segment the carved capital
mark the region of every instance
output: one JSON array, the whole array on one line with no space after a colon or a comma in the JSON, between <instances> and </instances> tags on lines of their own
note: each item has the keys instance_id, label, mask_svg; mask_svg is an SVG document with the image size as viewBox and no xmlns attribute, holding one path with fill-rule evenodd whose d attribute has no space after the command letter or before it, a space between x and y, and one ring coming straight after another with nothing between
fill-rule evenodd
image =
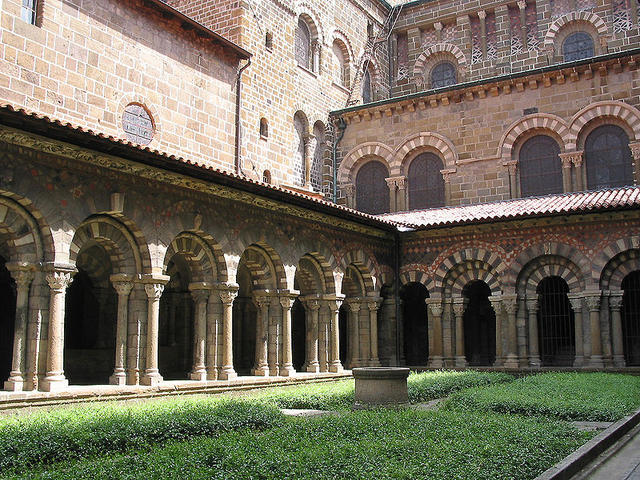
<instances>
[{"instance_id":1,"label":"carved capital","mask_svg":"<svg viewBox=\"0 0 640 480\"><path fill-rule=\"evenodd\" d=\"M35 273L31 265L21 265L17 266L14 264L6 264L6 268L10 271L12 277L16 283L16 287L19 289L24 289L28 288L31 283L34 279Z\"/></svg>"},{"instance_id":2,"label":"carved capital","mask_svg":"<svg viewBox=\"0 0 640 480\"><path fill-rule=\"evenodd\" d=\"M441 31L443 27L442 23L441 22L438 22L434 23L434 29L437 31Z\"/></svg>"},{"instance_id":3,"label":"carved capital","mask_svg":"<svg viewBox=\"0 0 640 480\"><path fill-rule=\"evenodd\" d=\"M448 184L450 182L452 174L456 173L457 169L445 169L440 171L443 177L444 183Z\"/></svg>"},{"instance_id":4,"label":"carved capital","mask_svg":"<svg viewBox=\"0 0 640 480\"><path fill-rule=\"evenodd\" d=\"M452 305L453 305L453 311L456 317L461 317L463 314L465 309L465 305L463 300L461 299L456 299Z\"/></svg>"},{"instance_id":5,"label":"carved capital","mask_svg":"<svg viewBox=\"0 0 640 480\"><path fill-rule=\"evenodd\" d=\"M478 11L478 16L480 20L484 20L486 17L486 12L485 10L482 10Z\"/></svg>"},{"instance_id":6,"label":"carved capital","mask_svg":"<svg viewBox=\"0 0 640 480\"><path fill-rule=\"evenodd\" d=\"M563 168L570 168L572 165L576 167L580 167L583 162L583 151L575 151L573 152L567 152L559 154L562 164Z\"/></svg>"},{"instance_id":7,"label":"carved capital","mask_svg":"<svg viewBox=\"0 0 640 480\"><path fill-rule=\"evenodd\" d=\"M73 278L74 272L68 271L58 271L54 270L46 274L46 280L51 290L55 292L61 292L65 290L71 283Z\"/></svg>"},{"instance_id":8,"label":"carved capital","mask_svg":"<svg viewBox=\"0 0 640 480\"><path fill-rule=\"evenodd\" d=\"M521 10L525 10L526 8L526 2L523 0L519 0L517 3L518 8Z\"/></svg>"},{"instance_id":9,"label":"carved capital","mask_svg":"<svg viewBox=\"0 0 640 480\"><path fill-rule=\"evenodd\" d=\"M609 305L612 311L618 311L621 309L623 301L623 293L621 292L612 292L609 298Z\"/></svg>"},{"instance_id":10,"label":"carved capital","mask_svg":"<svg viewBox=\"0 0 640 480\"><path fill-rule=\"evenodd\" d=\"M112 284L117 293L119 297L127 297L130 293L133 287L133 282L129 281L122 280L118 281L112 281Z\"/></svg>"},{"instance_id":11,"label":"carved capital","mask_svg":"<svg viewBox=\"0 0 640 480\"><path fill-rule=\"evenodd\" d=\"M569 300L571 304L571 306L574 312L581 312L583 307L582 298L582 297L575 295L569 295Z\"/></svg>"},{"instance_id":12,"label":"carved capital","mask_svg":"<svg viewBox=\"0 0 640 480\"><path fill-rule=\"evenodd\" d=\"M361 308L361 304L356 302L348 302L348 304L347 304L350 311L354 313L358 313L359 312Z\"/></svg>"},{"instance_id":13,"label":"carved capital","mask_svg":"<svg viewBox=\"0 0 640 480\"><path fill-rule=\"evenodd\" d=\"M432 315L436 317L441 317L443 312L443 309L441 301L439 299L435 301L430 301L427 298L427 302L426 302L431 314Z\"/></svg>"},{"instance_id":14,"label":"carved capital","mask_svg":"<svg viewBox=\"0 0 640 480\"><path fill-rule=\"evenodd\" d=\"M294 300L295 299L288 295L284 295L279 297L279 302L283 309L290 310L293 304Z\"/></svg>"},{"instance_id":15,"label":"carved capital","mask_svg":"<svg viewBox=\"0 0 640 480\"><path fill-rule=\"evenodd\" d=\"M254 295L253 300L256 305L260 310L264 310L270 306L272 301L271 297L264 295Z\"/></svg>"},{"instance_id":16,"label":"carved capital","mask_svg":"<svg viewBox=\"0 0 640 480\"><path fill-rule=\"evenodd\" d=\"M319 299L309 298L311 299L306 299L302 302L306 308L307 309L311 311L318 311L320 308L320 301Z\"/></svg>"},{"instance_id":17,"label":"carved capital","mask_svg":"<svg viewBox=\"0 0 640 480\"><path fill-rule=\"evenodd\" d=\"M159 300L164 290L165 284L163 283L146 283L145 286L145 290L147 295L149 299Z\"/></svg>"},{"instance_id":18,"label":"carved capital","mask_svg":"<svg viewBox=\"0 0 640 480\"><path fill-rule=\"evenodd\" d=\"M346 184L342 186L342 190L344 191L345 195L346 196L351 198L352 197L355 195L355 185L353 184Z\"/></svg>"},{"instance_id":19,"label":"carved capital","mask_svg":"<svg viewBox=\"0 0 640 480\"><path fill-rule=\"evenodd\" d=\"M634 143L629 143L629 147L631 151L634 161L636 161L640 160L640 142L632 142Z\"/></svg>"},{"instance_id":20,"label":"carved capital","mask_svg":"<svg viewBox=\"0 0 640 480\"><path fill-rule=\"evenodd\" d=\"M238 295L238 290L236 289L228 288L230 289L221 290L218 292L221 300L224 305L230 306L234 303L233 302Z\"/></svg>"},{"instance_id":21,"label":"carved capital","mask_svg":"<svg viewBox=\"0 0 640 480\"><path fill-rule=\"evenodd\" d=\"M494 311L497 315L501 312L504 306L503 298L501 297L494 297L490 296L489 299Z\"/></svg>"},{"instance_id":22,"label":"carved capital","mask_svg":"<svg viewBox=\"0 0 640 480\"><path fill-rule=\"evenodd\" d=\"M196 304L204 303L208 301L211 291L210 289L192 289L191 294Z\"/></svg>"},{"instance_id":23,"label":"carved capital","mask_svg":"<svg viewBox=\"0 0 640 480\"><path fill-rule=\"evenodd\" d=\"M600 294L595 294L591 295L588 295L584 297L587 305L587 307L590 312L599 311L600 307L601 299Z\"/></svg>"},{"instance_id":24,"label":"carved capital","mask_svg":"<svg viewBox=\"0 0 640 480\"><path fill-rule=\"evenodd\" d=\"M516 297L503 297L502 302L502 304L504 308L508 315L512 315L516 313L518 308L518 304L517 299Z\"/></svg>"},{"instance_id":25,"label":"carved capital","mask_svg":"<svg viewBox=\"0 0 640 480\"><path fill-rule=\"evenodd\" d=\"M525 303L526 303L527 310L529 313L533 313L537 312L539 306L538 305L538 299L527 299Z\"/></svg>"},{"instance_id":26,"label":"carved capital","mask_svg":"<svg viewBox=\"0 0 640 480\"><path fill-rule=\"evenodd\" d=\"M382 301L376 300L369 300L367 303L368 308L370 312L374 312L378 310L380 308L381 302Z\"/></svg>"}]
</instances>

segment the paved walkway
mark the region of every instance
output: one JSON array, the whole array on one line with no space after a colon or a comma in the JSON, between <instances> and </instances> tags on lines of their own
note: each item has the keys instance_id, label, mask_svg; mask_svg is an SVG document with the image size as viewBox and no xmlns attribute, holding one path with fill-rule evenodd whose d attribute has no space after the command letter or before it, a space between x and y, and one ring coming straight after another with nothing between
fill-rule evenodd
<instances>
[{"instance_id":1,"label":"paved walkway","mask_svg":"<svg viewBox=\"0 0 640 480\"><path fill-rule=\"evenodd\" d=\"M638 425L622 438L618 443L598 457L598 458L573 478L576 480L588 479L591 480L640 480L640 425Z\"/></svg>"}]
</instances>

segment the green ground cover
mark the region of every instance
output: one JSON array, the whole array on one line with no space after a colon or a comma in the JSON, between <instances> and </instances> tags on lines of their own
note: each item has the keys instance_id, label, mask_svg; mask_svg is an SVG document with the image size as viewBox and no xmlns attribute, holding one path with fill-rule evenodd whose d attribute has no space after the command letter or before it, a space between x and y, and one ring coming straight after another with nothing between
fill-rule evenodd
<instances>
[{"instance_id":1,"label":"green ground cover","mask_svg":"<svg viewBox=\"0 0 640 480\"><path fill-rule=\"evenodd\" d=\"M493 414L463 414L456 412L382 411L352 412L347 415L314 419L290 419L283 426L259 433L244 431L227 433L213 438L200 438L185 442L175 442L158 449L85 461L64 463L46 471L30 472L28 479L162 479L169 478L192 479L411 479L528 479L533 478L585 442L590 434L578 431L563 422Z\"/></svg>"},{"instance_id":2,"label":"green ground cover","mask_svg":"<svg viewBox=\"0 0 640 480\"><path fill-rule=\"evenodd\" d=\"M409 379L409 394L413 402L422 402L452 394L440 411L386 410L352 412L349 408L353 399L353 380L269 389L251 393L238 399L213 397L161 400L134 405L110 404L68 408L0 420L0 478L81 479L152 479L156 478L289 479L429 478L434 479L533 478L595 434L580 432L564 420L616 420L640 405L640 377L608 374L543 374L515 380L509 375L467 371L412 374ZM338 410L340 415L321 418L285 418L276 407Z\"/></svg>"},{"instance_id":3,"label":"green ground cover","mask_svg":"<svg viewBox=\"0 0 640 480\"><path fill-rule=\"evenodd\" d=\"M539 415L568 420L601 421L614 421L632 412L640 406L640 377L620 374L600 373L548 373L524 377L510 383L489 386L484 388L471 388L452 395L445 408L462 409L526 415Z\"/></svg>"}]
</instances>

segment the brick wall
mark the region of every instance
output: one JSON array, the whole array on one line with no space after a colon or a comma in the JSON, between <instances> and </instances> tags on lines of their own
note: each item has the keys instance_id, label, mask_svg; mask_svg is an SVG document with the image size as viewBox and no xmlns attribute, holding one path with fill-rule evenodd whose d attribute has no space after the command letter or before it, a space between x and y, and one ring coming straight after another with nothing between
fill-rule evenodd
<instances>
[{"instance_id":1,"label":"brick wall","mask_svg":"<svg viewBox=\"0 0 640 480\"><path fill-rule=\"evenodd\" d=\"M120 138L125 138L122 122L123 109L129 102L139 102L147 107L155 122L156 132L150 147L230 170L234 161L234 86L237 58L210 40L183 29L178 22L162 16L157 10L144 7L142 0L48 0L43 3L41 26L30 25L20 19L20 0L5 0L2 4L0 80L0 100L67 122Z\"/></svg>"}]
</instances>

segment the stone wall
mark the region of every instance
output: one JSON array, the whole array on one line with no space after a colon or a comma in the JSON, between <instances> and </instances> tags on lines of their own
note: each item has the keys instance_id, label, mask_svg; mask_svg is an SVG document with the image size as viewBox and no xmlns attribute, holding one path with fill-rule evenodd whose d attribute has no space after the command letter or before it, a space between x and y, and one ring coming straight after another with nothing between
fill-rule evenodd
<instances>
[{"instance_id":1,"label":"stone wall","mask_svg":"<svg viewBox=\"0 0 640 480\"><path fill-rule=\"evenodd\" d=\"M49 0L42 3L42 11L36 26L26 23L20 17L21 1L7 0L2 3L2 56L0 62L0 100L55 119L123 139L127 138L123 129L124 108L131 103L143 105L153 121L154 135L149 147L231 171L234 165L235 76L238 59L221 45L182 28L180 23L166 17L140 0L114 1Z\"/></svg>"}]
</instances>

